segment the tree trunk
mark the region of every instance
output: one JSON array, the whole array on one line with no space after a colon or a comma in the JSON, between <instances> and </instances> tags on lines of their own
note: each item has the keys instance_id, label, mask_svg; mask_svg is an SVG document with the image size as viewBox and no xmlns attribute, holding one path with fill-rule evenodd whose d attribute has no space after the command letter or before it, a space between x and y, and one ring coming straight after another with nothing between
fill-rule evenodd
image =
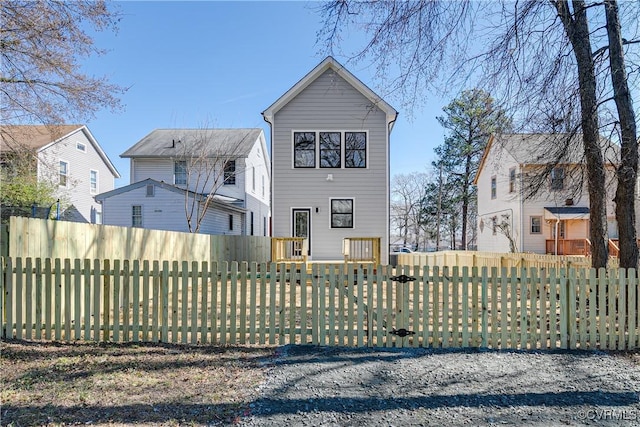
<instances>
[{"instance_id":1,"label":"tree trunk","mask_svg":"<svg viewBox=\"0 0 640 427\"><path fill-rule=\"evenodd\" d=\"M590 233L592 260L592 268L606 267L608 259L608 242L606 222L606 208L605 177L603 157L599 141L595 70L590 40L586 8L583 0L572 0L573 16L570 11L567 0L560 0L554 3L574 51L578 70L584 151L586 162L588 187L590 207Z\"/></svg>"},{"instance_id":2,"label":"tree trunk","mask_svg":"<svg viewBox=\"0 0 640 427\"><path fill-rule=\"evenodd\" d=\"M617 188L614 200L616 204L616 219L618 224L620 257L620 268L637 268L639 255L636 233L635 198L635 186L637 181L638 167L638 152L637 133L634 110L628 84L623 51L618 8L616 0L605 0L606 22L609 46L611 77L614 92L614 96L621 129L621 153L620 164L617 170Z\"/></svg>"}]
</instances>

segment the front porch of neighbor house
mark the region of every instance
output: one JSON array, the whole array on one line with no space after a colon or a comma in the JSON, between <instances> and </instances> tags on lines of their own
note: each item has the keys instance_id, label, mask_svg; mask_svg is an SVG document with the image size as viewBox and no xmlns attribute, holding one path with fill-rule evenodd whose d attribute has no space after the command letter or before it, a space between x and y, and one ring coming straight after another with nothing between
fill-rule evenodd
<instances>
[{"instance_id":1,"label":"front porch of neighbor house","mask_svg":"<svg viewBox=\"0 0 640 427\"><path fill-rule=\"evenodd\" d=\"M549 226L549 234L545 242L545 253L555 255L590 255L591 251L591 243L589 239L589 208L576 206L563 206L559 207L544 207L544 220Z\"/></svg>"}]
</instances>

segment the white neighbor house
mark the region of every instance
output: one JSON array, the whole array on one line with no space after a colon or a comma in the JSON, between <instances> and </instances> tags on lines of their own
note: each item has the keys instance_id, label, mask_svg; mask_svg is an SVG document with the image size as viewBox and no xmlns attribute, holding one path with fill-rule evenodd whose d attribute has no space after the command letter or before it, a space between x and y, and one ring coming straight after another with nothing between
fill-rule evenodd
<instances>
[{"instance_id":1,"label":"white neighbor house","mask_svg":"<svg viewBox=\"0 0 640 427\"><path fill-rule=\"evenodd\" d=\"M130 159L131 181L129 185L95 197L103 206L104 224L186 232L190 231L186 213L197 207L203 214L198 233L215 234L268 236L270 217L270 163L263 130L251 128L247 129L160 129L152 131L120 156ZM203 200L208 196L212 197L207 210L203 209ZM197 212L192 216L192 231L195 231Z\"/></svg>"},{"instance_id":2,"label":"white neighbor house","mask_svg":"<svg viewBox=\"0 0 640 427\"><path fill-rule=\"evenodd\" d=\"M313 260L338 260L342 258L342 239L352 237L380 237L381 263L388 264L390 187L389 153L390 133L397 116L397 112L334 59L327 57L261 114L271 126L271 144L273 167L272 212L273 216L273 235L277 237L306 237L308 241L308 257Z\"/></svg>"},{"instance_id":3,"label":"white neighbor house","mask_svg":"<svg viewBox=\"0 0 640 427\"><path fill-rule=\"evenodd\" d=\"M567 137L566 135L534 134L505 134L491 136L480 163L475 182L478 192L478 251L510 252L508 233L511 237L515 250L519 252L570 254L584 255L590 253L589 235L589 196L586 182L582 181L582 185L573 186L585 166L582 156L582 142L579 135L574 137L576 148L570 157L554 167L541 192L534 198L528 200L525 196L526 181L533 171L551 164L553 155L547 150L540 150L540 143L544 140ZM603 151L606 167L607 193L607 222L609 237L614 243L618 236L613 199L615 192L615 164L619 155L617 147L603 141ZM640 203L636 203L636 217L640 212ZM637 194L640 199L640 181Z\"/></svg>"},{"instance_id":4,"label":"white neighbor house","mask_svg":"<svg viewBox=\"0 0 640 427\"><path fill-rule=\"evenodd\" d=\"M115 179L121 176L99 144L85 125L58 125L54 126L34 125L3 125L2 140L0 152L3 156L14 149L28 149L37 154L37 176L39 181L50 182L57 186L56 196L60 198L64 211L61 215L61 219L78 222L102 223L102 208L94 199L94 195L115 189Z\"/></svg>"}]
</instances>

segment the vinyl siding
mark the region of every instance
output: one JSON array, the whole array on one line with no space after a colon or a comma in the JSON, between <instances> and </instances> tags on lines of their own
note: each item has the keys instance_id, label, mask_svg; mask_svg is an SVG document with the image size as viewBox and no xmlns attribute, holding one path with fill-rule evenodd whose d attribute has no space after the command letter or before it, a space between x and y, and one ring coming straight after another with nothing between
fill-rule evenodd
<instances>
[{"instance_id":1,"label":"vinyl siding","mask_svg":"<svg viewBox=\"0 0 640 427\"><path fill-rule=\"evenodd\" d=\"M92 143L82 130L78 130L57 143L43 149L39 153L38 175L40 179L57 183L59 179L59 160L68 162L68 184L66 188L60 187L57 195L62 200L74 205L79 215L70 219L81 222L95 222L95 211L100 212L102 207L93 199L96 194L113 190L115 186L115 178L111 171L105 163ZM98 187L95 193L91 193L90 182L90 170L98 171ZM85 145L85 152L79 151L76 147L78 142Z\"/></svg>"},{"instance_id":2,"label":"vinyl siding","mask_svg":"<svg viewBox=\"0 0 640 427\"><path fill-rule=\"evenodd\" d=\"M132 227L132 206L137 205L142 206L142 227L149 229L189 232L185 209L185 201L184 196L173 191L166 190L156 186L153 197L146 197L146 186L138 188L105 199L103 209L103 219L105 224ZM212 206L207 211L206 215L201 224L199 232L205 234L241 234L241 223L243 214L241 212L222 209ZM238 226L232 231L228 230L228 214L234 214L234 223Z\"/></svg>"},{"instance_id":3,"label":"vinyl siding","mask_svg":"<svg viewBox=\"0 0 640 427\"><path fill-rule=\"evenodd\" d=\"M541 190L537 197L524 200L520 192L520 175L517 179L516 193L509 193L509 170L515 166L517 175L522 172L526 175L533 172L531 166L521 167L510 154L498 144L493 145L478 179L478 206L479 220L484 219L484 230L478 229L478 251L509 252L508 240L499 232L493 236L491 222L487 220L497 212L498 218L501 211L513 213L513 225L518 249L523 252L546 253L546 240L552 238L555 221L545 221L544 207L564 207L568 198L573 198L573 207L589 207L589 198L586 182L580 195L576 196L564 191L554 191L549 188ZM614 207L612 201L615 190L615 175L612 167L607 168L607 218L610 238L615 238L617 234ZM566 239L582 239L589 238L589 225L587 220L568 220L566 224ZM542 216L542 233L532 234L530 228L531 216ZM497 186L497 199L491 199L491 176L496 176Z\"/></svg>"},{"instance_id":4,"label":"vinyl siding","mask_svg":"<svg viewBox=\"0 0 640 427\"><path fill-rule=\"evenodd\" d=\"M388 258L388 152L386 115L358 91L330 69L314 81L274 115L272 148L273 166L273 204L272 208L274 236L292 236L292 208L311 208L311 258L317 260L335 260L341 258L342 239L346 237L382 237L381 243L383 262ZM368 131L367 169L339 169L327 168L309 169L293 168L293 131ZM330 198L354 198L354 229L330 229ZM332 181L327 180L328 173L334 177Z\"/></svg>"}]
</instances>

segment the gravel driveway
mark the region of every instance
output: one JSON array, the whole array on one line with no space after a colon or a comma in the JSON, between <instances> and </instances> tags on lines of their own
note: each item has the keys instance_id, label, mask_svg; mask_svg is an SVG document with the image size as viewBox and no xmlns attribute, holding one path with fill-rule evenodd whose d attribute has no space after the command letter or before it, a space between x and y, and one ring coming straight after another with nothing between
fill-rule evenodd
<instances>
[{"instance_id":1,"label":"gravel driveway","mask_svg":"<svg viewBox=\"0 0 640 427\"><path fill-rule=\"evenodd\" d=\"M525 426L602 425L619 426L640 426L640 363L637 355L612 355L601 352L535 352L411 349L354 349L302 346L287 346L280 349L275 357L267 362L267 382L263 384L250 407L250 414L240 422L245 426L415 426L425 425L450 426L520 425Z\"/></svg>"}]
</instances>

